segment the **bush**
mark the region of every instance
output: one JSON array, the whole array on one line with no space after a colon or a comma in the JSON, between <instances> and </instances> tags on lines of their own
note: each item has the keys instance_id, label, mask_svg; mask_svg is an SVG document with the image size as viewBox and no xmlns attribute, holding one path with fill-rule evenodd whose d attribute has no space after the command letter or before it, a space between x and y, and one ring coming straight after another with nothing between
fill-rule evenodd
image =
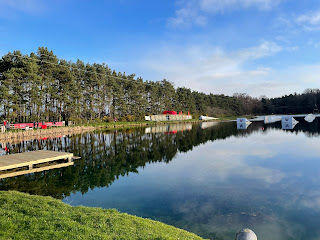
<instances>
[{"instance_id":1,"label":"bush","mask_svg":"<svg viewBox=\"0 0 320 240\"><path fill-rule=\"evenodd\" d=\"M104 116L102 120L105 122L112 122L115 120L113 118L106 116Z\"/></svg>"},{"instance_id":2,"label":"bush","mask_svg":"<svg viewBox=\"0 0 320 240\"><path fill-rule=\"evenodd\" d=\"M102 123L103 121L103 119L99 118L95 118L93 121L93 122L98 123Z\"/></svg>"},{"instance_id":3,"label":"bush","mask_svg":"<svg viewBox=\"0 0 320 240\"><path fill-rule=\"evenodd\" d=\"M126 120L126 118L124 117L117 117L117 121L120 122L125 122Z\"/></svg>"},{"instance_id":4,"label":"bush","mask_svg":"<svg viewBox=\"0 0 320 240\"><path fill-rule=\"evenodd\" d=\"M127 115L126 117L126 121L131 122L132 122L136 121L136 117L132 115Z\"/></svg>"}]
</instances>

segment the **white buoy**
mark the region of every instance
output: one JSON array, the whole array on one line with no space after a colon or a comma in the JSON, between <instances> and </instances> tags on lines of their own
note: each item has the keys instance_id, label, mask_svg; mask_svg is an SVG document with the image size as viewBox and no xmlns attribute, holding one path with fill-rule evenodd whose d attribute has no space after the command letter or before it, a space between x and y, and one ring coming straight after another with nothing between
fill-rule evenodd
<instances>
[{"instance_id":1,"label":"white buoy","mask_svg":"<svg viewBox=\"0 0 320 240\"><path fill-rule=\"evenodd\" d=\"M256 235L252 230L248 229L244 229L240 231L236 234L236 239L234 240L257 240L257 236Z\"/></svg>"}]
</instances>

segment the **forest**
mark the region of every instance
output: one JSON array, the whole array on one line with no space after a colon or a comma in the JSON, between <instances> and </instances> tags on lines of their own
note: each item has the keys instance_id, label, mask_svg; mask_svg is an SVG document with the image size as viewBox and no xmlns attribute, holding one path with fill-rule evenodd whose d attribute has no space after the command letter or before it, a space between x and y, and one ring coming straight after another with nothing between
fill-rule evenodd
<instances>
[{"instance_id":1,"label":"forest","mask_svg":"<svg viewBox=\"0 0 320 240\"><path fill-rule=\"evenodd\" d=\"M9 52L0 59L0 118L15 122L50 121L74 121L80 123L84 121L112 121L116 118L120 121L136 121L143 120L145 115L159 114L166 110L173 110L192 114L196 119L199 115L218 116L230 116L250 114L293 113L312 112L316 102L319 106L319 89L307 90L302 94L296 94L273 99L263 98L254 98L244 93L236 93L232 96L202 93L182 86L176 86L171 82L165 79L156 81L146 80L133 74L129 75L111 69L104 63L85 63L79 59L75 62L60 59L51 51L44 47L39 47L36 53L24 55L19 51Z\"/></svg>"},{"instance_id":2,"label":"forest","mask_svg":"<svg viewBox=\"0 0 320 240\"><path fill-rule=\"evenodd\" d=\"M320 106L320 89L311 89L307 89L301 94L294 93L294 94L287 95L277 98L272 98L270 99L266 98L262 98L261 101L263 109L263 113L268 114L288 114L311 113L319 113L318 106Z\"/></svg>"},{"instance_id":3,"label":"forest","mask_svg":"<svg viewBox=\"0 0 320 240\"><path fill-rule=\"evenodd\" d=\"M41 46L36 53L25 55L18 51L4 55L0 61L0 114L2 119L19 122L73 120L71 121L92 120L106 121L116 118L125 121L136 121L144 119L145 115L159 114L166 110L174 110L192 114L196 117L200 115L218 116L237 115L259 111L260 103L258 99L200 93L184 87L176 87L169 81L165 79L158 81L145 81L140 77L136 78L134 74L129 75L110 69L108 65L95 63L91 64L79 60L73 62L57 58L53 52ZM248 100L252 103L249 107Z\"/></svg>"}]
</instances>

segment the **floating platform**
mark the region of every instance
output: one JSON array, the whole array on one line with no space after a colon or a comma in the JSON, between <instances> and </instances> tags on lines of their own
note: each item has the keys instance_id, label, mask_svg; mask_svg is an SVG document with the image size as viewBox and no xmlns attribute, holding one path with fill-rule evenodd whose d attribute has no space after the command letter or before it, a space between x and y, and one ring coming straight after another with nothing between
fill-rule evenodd
<instances>
[{"instance_id":1,"label":"floating platform","mask_svg":"<svg viewBox=\"0 0 320 240\"><path fill-rule=\"evenodd\" d=\"M73 159L78 158L73 156L73 153L63 152L50 151L46 150L37 150L39 151L34 151L8 155L0 156L0 179L10 177L27 174L30 173L39 172L51 169L65 167L69 166L74 164Z\"/></svg>"}]
</instances>

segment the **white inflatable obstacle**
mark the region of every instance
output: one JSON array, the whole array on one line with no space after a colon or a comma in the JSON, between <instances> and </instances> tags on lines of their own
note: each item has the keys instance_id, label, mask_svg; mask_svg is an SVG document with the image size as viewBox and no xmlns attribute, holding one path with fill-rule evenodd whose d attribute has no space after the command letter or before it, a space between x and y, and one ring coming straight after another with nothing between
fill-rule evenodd
<instances>
[{"instance_id":1,"label":"white inflatable obstacle","mask_svg":"<svg viewBox=\"0 0 320 240\"><path fill-rule=\"evenodd\" d=\"M199 120L216 120L220 118L218 118L205 116L201 115L199 118Z\"/></svg>"},{"instance_id":2,"label":"white inflatable obstacle","mask_svg":"<svg viewBox=\"0 0 320 240\"><path fill-rule=\"evenodd\" d=\"M252 123L246 118L237 118L237 123L244 123L249 122Z\"/></svg>"},{"instance_id":3,"label":"white inflatable obstacle","mask_svg":"<svg viewBox=\"0 0 320 240\"><path fill-rule=\"evenodd\" d=\"M236 240L257 240L257 236L256 235L252 230L248 229L244 229L240 231L236 234Z\"/></svg>"},{"instance_id":4,"label":"white inflatable obstacle","mask_svg":"<svg viewBox=\"0 0 320 240\"><path fill-rule=\"evenodd\" d=\"M293 129L296 125L298 122L297 120L290 116L283 116L282 119L282 129Z\"/></svg>"},{"instance_id":5,"label":"white inflatable obstacle","mask_svg":"<svg viewBox=\"0 0 320 240\"><path fill-rule=\"evenodd\" d=\"M304 119L306 121L310 123L314 121L316 117L316 116L312 114L308 114Z\"/></svg>"},{"instance_id":6,"label":"white inflatable obstacle","mask_svg":"<svg viewBox=\"0 0 320 240\"><path fill-rule=\"evenodd\" d=\"M277 121L281 121L281 116L265 116L264 118L264 122L265 124L279 122Z\"/></svg>"},{"instance_id":7,"label":"white inflatable obstacle","mask_svg":"<svg viewBox=\"0 0 320 240\"><path fill-rule=\"evenodd\" d=\"M245 118L237 118L237 129L247 129L248 127L252 122L251 122Z\"/></svg>"}]
</instances>

